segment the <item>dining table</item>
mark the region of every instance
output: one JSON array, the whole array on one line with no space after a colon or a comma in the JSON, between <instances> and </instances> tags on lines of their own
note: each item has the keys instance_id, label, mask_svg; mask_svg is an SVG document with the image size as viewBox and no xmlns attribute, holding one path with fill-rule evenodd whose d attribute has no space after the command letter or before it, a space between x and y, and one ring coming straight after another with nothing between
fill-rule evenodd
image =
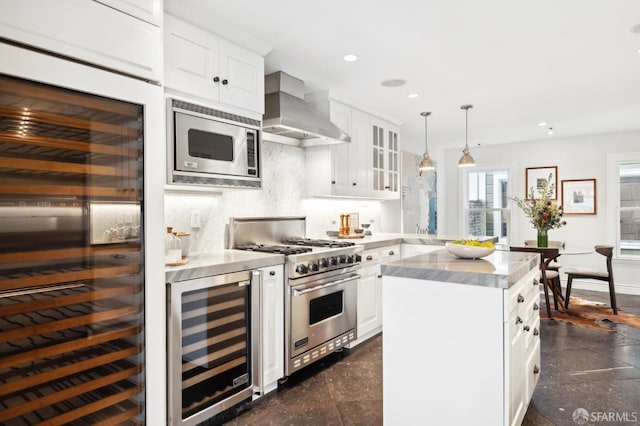
<instances>
[{"instance_id":1,"label":"dining table","mask_svg":"<svg viewBox=\"0 0 640 426\"><path fill-rule=\"evenodd\" d=\"M541 258L540 269L547 271L549 270L548 265L552 262L556 262L560 256L567 255L584 255L593 253L593 248L588 248L576 246L566 246L564 243L562 246L552 247L540 247L524 244L505 244L499 243L495 245L495 249L502 251L510 251L514 248L521 248L530 251L537 251L534 249L540 249L541 256L543 255L543 249L558 249L558 255L551 259L547 259ZM557 286L550 286L551 289L554 296L554 302L561 302L559 303L554 303L557 311L559 306L561 310L567 310L565 301L560 286L560 281L558 278L557 282ZM546 295L546 286L545 289L545 295L549 317L551 317L548 295ZM548 283L544 283L545 287Z\"/></svg>"}]
</instances>

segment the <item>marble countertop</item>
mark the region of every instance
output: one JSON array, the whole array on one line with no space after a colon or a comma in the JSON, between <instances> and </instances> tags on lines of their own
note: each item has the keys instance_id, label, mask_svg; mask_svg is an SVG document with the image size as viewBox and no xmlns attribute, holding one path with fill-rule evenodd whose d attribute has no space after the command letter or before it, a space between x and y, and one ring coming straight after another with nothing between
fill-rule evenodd
<instances>
[{"instance_id":1,"label":"marble countertop","mask_svg":"<svg viewBox=\"0 0 640 426\"><path fill-rule=\"evenodd\" d=\"M497 251L481 259L460 259L450 253L445 249L418 255L382 265L382 276L391 276L425 280L456 283L498 288L509 288L532 269L538 267L539 255L534 253Z\"/></svg>"},{"instance_id":2,"label":"marble countertop","mask_svg":"<svg viewBox=\"0 0 640 426\"><path fill-rule=\"evenodd\" d=\"M280 254L274 254L237 250L222 250L218 251L198 254L190 257L187 264L181 266L165 267L165 278L166 282L176 282L208 276L217 275L234 272L254 269L276 265L284 263L284 256Z\"/></svg>"},{"instance_id":3,"label":"marble countertop","mask_svg":"<svg viewBox=\"0 0 640 426\"><path fill-rule=\"evenodd\" d=\"M421 245L435 245L444 246L446 242L460 239L459 236L424 234L390 233L377 233L362 238L344 239L340 239L332 238L341 241L350 241L356 244L364 246L365 250L403 243ZM498 237L475 237L482 241L487 240L497 242ZM326 235L322 236L312 236L311 238L327 239Z\"/></svg>"}]
</instances>

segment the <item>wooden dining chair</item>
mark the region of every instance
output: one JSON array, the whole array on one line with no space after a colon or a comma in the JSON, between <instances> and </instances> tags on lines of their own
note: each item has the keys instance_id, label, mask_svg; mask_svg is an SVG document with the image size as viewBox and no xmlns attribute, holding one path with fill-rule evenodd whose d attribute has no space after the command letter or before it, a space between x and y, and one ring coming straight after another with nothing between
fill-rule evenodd
<instances>
[{"instance_id":1,"label":"wooden dining chair","mask_svg":"<svg viewBox=\"0 0 640 426\"><path fill-rule=\"evenodd\" d=\"M541 257L539 265L540 269L540 280L543 286L548 317L552 317L550 301L548 289L551 289L554 299L554 305L556 311L563 303L561 292L558 290L554 280L559 279L559 275L557 271L552 271L547 269L548 265L559 256L559 248L545 248L529 246L519 247L521 246L511 246L509 251L521 252L539 253Z\"/></svg>"},{"instance_id":2,"label":"wooden dining chair","mask_svg":"<svg viewBox=\"0 0 640 426\"><path fill-rule=\"evenodd\" d=\"M581 279L587 279L604 281L608 282L609 288L611 306L615 315L617 315L617 309L612 263L613 246L605 245L596 245L594 247L596 252L606 257L606 271L599 270L571 268L565 271L568 277L565 301L565 307L568 308L572 282L574 278Z\"/></svg>"},{"instance_id":3,"label":"wooden dining chair","mask_svg":"<svg viewBox=\"0 0 640 426\"><path fill-rule=\"evenodd\" d=\"M557 288L557 292L562 293L561 283L560 276L560 269L562 268L562 264L558 262L558 260L556 257L547 267L547 271L554 271L558 274L550 274L554 276L553 281ZM565 245L565 241L551 240L548 243L548 247L555 248L564 249ZM537 240L525 240L525 246L530 246L537 247Z\"/></svg>"}]
</instances>

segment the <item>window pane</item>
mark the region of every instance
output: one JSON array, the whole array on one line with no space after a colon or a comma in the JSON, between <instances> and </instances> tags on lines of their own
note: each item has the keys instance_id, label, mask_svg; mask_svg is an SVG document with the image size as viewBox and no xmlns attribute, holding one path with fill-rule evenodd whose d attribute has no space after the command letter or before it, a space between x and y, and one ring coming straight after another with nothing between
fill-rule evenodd
<instances>
[{"instance_id":1,"label":"window pane","mask_svg":"<svg viewBox=\"0 0 640 426\"><path fill-rule=\"evenodd\" d=\"M640 207L640 163L628 164L620 165L620 207Z\"/></svg>"},{"instance_id":2,"label":"window pane","mask_svg":"<svg viewBox=\"0 0 640 426\"><path fill-rule=\"evenodd\" d=\"M475 209L467 211L467 236L497 236L499 239L498 243L506 243L508 235L508 210L506 209L487 210L483 209Z\"/></svg>"},{"instance_id":3,"label":"window pane","mask_svg":"<svg viewBox=\"0 0 640 426\"><path fill-rule=\"evenodd\" d=\"M633 164L626 164L620 165L619 173L620 183L620 244L621 254L626 255L640 255L640 162Z\"/></svg>"}]
</instances>

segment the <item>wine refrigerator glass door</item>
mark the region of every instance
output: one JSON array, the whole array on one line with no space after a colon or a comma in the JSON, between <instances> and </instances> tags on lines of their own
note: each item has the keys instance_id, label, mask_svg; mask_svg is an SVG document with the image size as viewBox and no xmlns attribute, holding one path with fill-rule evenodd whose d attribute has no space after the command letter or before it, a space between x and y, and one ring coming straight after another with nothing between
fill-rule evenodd
<instances>
[{"instance_id":1,"label":"wine refrigerator glass door","mask_svg":"<svg viewBox=\"0 0 640 426\"><path fill-rule=\"evenodd\" d=\"M0 258L0 425L59 424L139 424L145 421L144 251L141 242L144 231L141 210L143 195L143 106L0 74ZM101 231L99 241L91 237L92 222L89 207L99 203L112 225Z\"/></svg>"}]
</instances>

